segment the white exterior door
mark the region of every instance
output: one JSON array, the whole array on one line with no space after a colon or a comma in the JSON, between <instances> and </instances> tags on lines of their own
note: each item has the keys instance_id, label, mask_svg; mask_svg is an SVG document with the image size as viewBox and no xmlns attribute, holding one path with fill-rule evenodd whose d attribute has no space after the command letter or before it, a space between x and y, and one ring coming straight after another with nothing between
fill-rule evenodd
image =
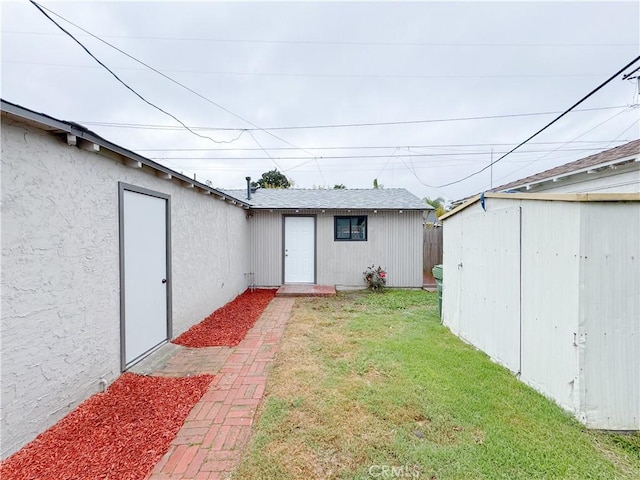
<instances>
[{"instance_id":1,"label":"white exterior door","mask_svg":"<svg viewBox=\"0 0 640 480\"><path fill-rule=\"evenodd\" d=\"M315 283L315 217L294 217L288 216L284 218L284 238L284 283Z\"/></svg>"},{"instance_id":2,"label":"white exterior door","mask_svg":"<svg viewBox=\"0 0 640 480\"><path fill-rule=\"evenodd\" d=\"M135 363L151 350L167 340L169 335L167 259L167 217L168 199L129 190L125 188L122 192L121 203L121 239L122 279L123 287L121 291L123 306L123 370Z\"/></svg>"}]
</instances>

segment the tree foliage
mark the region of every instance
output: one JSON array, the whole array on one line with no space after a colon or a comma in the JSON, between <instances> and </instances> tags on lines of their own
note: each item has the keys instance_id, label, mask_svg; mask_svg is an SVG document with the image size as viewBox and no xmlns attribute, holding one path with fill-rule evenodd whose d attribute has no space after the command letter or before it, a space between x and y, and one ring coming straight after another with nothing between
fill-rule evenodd
<instances>
[{"instance_id":1,"label":"tree foliage","mask_svg":"<svg viewBox=\"0 0 640 480\"><path fill-rule=\"evenodd\" d=\"M262 188L279 188L284 189L289 188L293 185L293 181L287 178L284 174L280 172L276 169L263 173L261 178L256 182L252 182L252 186L256 186Z\"/></svg>"},{"instance_id":2,"label":"tree foliage","mask_svg":"<svg viewBox=\"0 0 640 480\"><path fill-rule=\"evenodd\" d=\"M435 209L435 213L438 218L446 213L447 211L445 204L445 200L441 197L434 199L428 198L430 197L425 197L424 200L425 203L431 206Z\"/></svg>"}]
</instances>

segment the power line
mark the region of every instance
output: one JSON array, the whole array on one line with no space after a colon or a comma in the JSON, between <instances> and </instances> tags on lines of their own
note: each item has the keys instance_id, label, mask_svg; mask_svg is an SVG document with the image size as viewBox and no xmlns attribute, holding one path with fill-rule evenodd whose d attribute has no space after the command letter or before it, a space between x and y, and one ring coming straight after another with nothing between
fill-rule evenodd
<instances>
[{"instance_id":1,"label":"power line","mask_svg":"<svg viewBox=\"0 0 640 480\"><path fill-rule=\"evenodd\" d=\"M390 46L413 47L459 47L463 48L474 47L523 47L527 48L546 47L590 48L595 47L619 47L638 46L634 43L518 43L496 42L473 43L421 42L384 42L315 40L283 40L261 39L242 39L189 37L138 36L132 35L101 35L105 38L175 41L191 41L221 43L277 44L325 45L343 46L347 45L358 46ZM56 35L51 33L39 32L5 30L4 33L42 35Z\"/></svg>"},{"instance_id":2,"label":"power line","mask_svg":"<svg viewBox=\"0 0 640 480\"><path fill-rule=\"evenodd\" d=\"M256 157L236 157L232 156L220 157L205 156L201 157L171 156L165 156L151 157L156 160L268 160L307 160L312 161L315 159L327 160L336 159L359 159L388 158L390 155L381 155L376 154L372 155L342 155L320 156L304 157L306 156L288 156L284 157L280 156ZM484 151L477 151L473 152L435 153L422 153L394 154L393 157L402 158L411 158L416 157L429 158L467 156L483 156L490 155L490 152ZM574 148L561 150L564 152L592 151L597 148ZM544 153L548 150L525 150L517 153L521 154Z\"/></svg>"},{"instance_id":3,"label":"power line","mask_svg":"<svg viewBox=\"0 0 640 480\"><path fill-rule=\"evenodd\" d=\"M579 105L599 91L629 68L639 61L640 61L640 56L637 56L630 62L584 96L561 114L548 123L526 139L494 161L477 171L462 178L445 184L439 185L433 188L441 188L453 185L459 183L483 172L499 162L519 148L553 125Z\"/></svg>"},{"instance_id":4,"label":"power line","mask_svg":"<svg viewBox=\"0 0 640 480\"><path fill-rule=\"evenodd\" d=\"M213 127L200 126L191 128L202 130L236 131L241 130L249 131L254 130L264 131L281 130L308 129L338 128L361 127L395 125L401 125L431 123L441 123L463 121L485 120L509 118L522 117L541 116L562 113L562 111L547 111L545 112L537 112L508 114L481 116L457 117L438 119L429 119L398 121L338 124L291 126L261 127L253 129L249 128ZM79 123L86 125L126 128L156 129L163 130L174 130L180 127L152 124L143 124L108 122L80 121ZM628 105L618 105L620 106L597 107L582 109L576 109L572 113L628 108Z\"/></svg>"},{"instance_id":5,"label":"power line","mask_svg":"<svg viewBox=\"0 0 640 480\"><path fill-rule=\"evenodd\" d=\"M268 157L270 159L271 159L274 164L278 169L280 171L282 171L282 169L278 163L276 161L254 136L253 132L249 132L249 134L254 141L259 147Z\"/></svg>"},{"instance_id":6,"label":"power line","mask_svg":"<svg viewBox=\"0 0 640 480\"><path fill-rule=\"evenodd\" d=\"M364 78L379 79L400 79L404 80L411 79L462 79L529 78L535 79L548 78L575 78L602 77L600 73L576 74L505 74L501 73L493 74L430 74L426 75L414 74L359 74L325 73L283 72L252 72L230 71L193 70L181 69L162 69L163 72L172 73L182 73L216 75L251 76L309 78L349 78L360 79ZM99 68L93 65L65 64L55 63L2 60L2 63L10 64L70 68ZM126 67L118 67L117 70L140 71L146 71L146 68Z\"/></svg>"},{"instance_id":7,"label":"power line","mask_svg":"<svg viewBox=\"0 0 640 480\"><path fill-rule=\"evenodd\" d=\"M206 97L198 92L142 61L85 29L47 8L39 6L34 0L28 0L32 3L37 6L40 11L53 21L43 10L44 9L66 22L70 24L94 38L124 55L129 58L158 74L164 78L186 90L209 103L252 126L257 130L262 131L274 138L286 144L312 155L313 153L290 142L282 138L259 126L247 119ZM86 49L81 43L72 36L82 47ZM233 129L245 131L248 129ZM58 26L64 31L67 31Z\"/></svg>"},{"instance_id":8,"label":"power line","mask_svg":"<svg viewBox=\"0 0 640 480\"><path fill-rule=\"evenodd\" d=\"M564 146L574 142L579 138L593 131L617 117L625 112L623 111L617 113L592 127L578 135L572 139L566 142L562 142L562 144L539 157L531 161L529 161L524 165L514 170L507 175L501 177L495 181L500 181L508 177L510 177L517 172L522 170L535 163L547 157L551 154L557 151L563 151L562 148ZM600 149L603 150L607 148L621 136L622 134L615 138L616 139Z\"/></svg>"},{"instance_id":9,"label":"power line","mask_svg":"<svg viewBox=\"0 0 640 480\"><path fill-rule=\"evenodd\" d=\"M631 125L624 130L617 136L615 141L619 138L621 137L628 131L639 123L640 123L640 119L636 119L635 121L631 123ZM613 142L614 141L610 142L613 143Z\"/></svg>"},{"instance_id":10,"label":"power line","mask_svg":"<svg viewBox=\"0 0 640 480\"><path fill-rule=\"evenodd\" d=\"M125 82L120 77L101 61L84 45L78 40L74 36L47 14L41 6L33 0L29 0L40 12L63 32L73 40L92 58L101 66L106 70L120 83L145 103L173 119L192 134L202 138L207 139L215 143L231 143L234 141L238 140L243 133L243 130L235 139L228 141L218 141L206 135L200 134L193 130L178 118L174 115L148 100Z\"/></svg>"},{"instance_id":11,"label":"power line","mask_svg":"<svg viewBox=\"0 0 640 480\"><path fill-rule=\"evenodd\" d=\"M632 78L636 78L631 76L634 74L640 71L640 67L637 67L637 68L628 73L624 75L622 79L625 80Z\"/></svg>"},{"instance_id":12,"label":"power line","mask_svg":"<svg viewBox=\"0 0 640 480\"><path fill-rule=\"evenodd\" d=\"M237 166L237 164L229 163L212 164L212 161L202 165L182 165L181 168L190 171L215 171L246 172L248 169L256 167ZM470 160L458 160L453 162L441 163L423 164L411 166L407 163L405 166L415 171L430 170L428 171L452 167L468 167L472 161ZM383 162L369 162L352 168L349 173L370 172L379 172ZM311 159L303 165L299 165L289 168L282 169L282 173L294 170L308 172L315 172L317 178L317 167L313 163L315 159ZM323 168L332 171L344 172L344 165L334 164L325 164ZM520 163L528 160L508 160L512 162ZM374 174L371 178L384 178L380 175ZM433 188L429 185L421 181L424 185ZM383 173L389 170L389 165ZM405 161L401 158L400 161Z\"/></svg>"},{"instance_id":13,"label":"power line","mask_svg":"<svg viewBox=\"0 0 640 480\"><path fill-rule=\"evenodd\" d=\"M378 173L375 178L379 178L382 173L386 168L390 161L392 160L399 149L397 146L389 157L384 165Z\"/></svg>"},{"instance_id":14,"label":"power line","mask_svg":"<svg viewBox=\"0 0 640 480\"><path fill-rule=\"evenodd\" d=\"M458 144L441 144L419 145L400 145L378 146L315 146L306 148L317 150L356 150L379 149L392 149L403 148L407 149L426 148L474 147L485 147L508 146L513 145L517 142L511 142L509 143L480 143ZM264 150L259 148L244 148L236 147L234 148L162 148L144 149L130 148L134 151L139 152L170 152L193 151L212 151L216 152L225 151L259 151ZM613 140L572 141L571 143L582 143L591 144L619 142L624 142L624 140ZM298 150L297 148L287 147L265 147L265 149L272 151L285 151ZM565 144L568 142L530 142L529 145L544 145Z\"/></svg>"}]
</instances>

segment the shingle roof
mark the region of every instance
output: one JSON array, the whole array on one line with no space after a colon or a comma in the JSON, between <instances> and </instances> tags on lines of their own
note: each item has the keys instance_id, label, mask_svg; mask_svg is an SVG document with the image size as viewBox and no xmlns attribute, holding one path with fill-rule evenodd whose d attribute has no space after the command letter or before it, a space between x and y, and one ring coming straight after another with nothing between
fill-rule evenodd
<instances>
[{"instance_id":1,"label":"shingle roof","mask_svg":"<svg viewBox=\"0 0 640 480\"><path fill-rule=\"evenodd\" d=\"M560 176L564 176L576 172L620 159L636 156L640 153L640 139L639 139L611 149L550 169L503 185L492 189L491 191L498 192L508 190Z\"/></svg>"},{"instance_id":2,"label":"shingle roof","mask_svg":"<svg viewBox=\"0 0 640 480\"><path fill-rule=\"evenodd\" d=\"M281 209L382 209L428 210L433 208L405 189L386 189L259 189L252 193L251 199L247 200L246 190L224 190L225 193L249 204L254 208Z\"/></svg>"}]
</instances>

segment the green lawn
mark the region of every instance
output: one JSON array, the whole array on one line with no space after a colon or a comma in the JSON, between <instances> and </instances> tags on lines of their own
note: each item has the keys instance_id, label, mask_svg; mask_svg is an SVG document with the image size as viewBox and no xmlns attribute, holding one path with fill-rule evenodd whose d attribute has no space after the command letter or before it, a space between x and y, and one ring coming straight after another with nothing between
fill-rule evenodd
<instances>
[{"instance_id":1,"label":"green lawn","mask_svg":"<svg viewBox=\"0 0 640 480\"><path fill-rule=\"evenodd\" d=\"M462 342L439 323L435 294L422 291L389 291L382 293L343 293L334 298L298 300L268 382L267 393L248 450L234 476L239 479L296 479L327 478L356 479L379 478L467 479L640 479L640 435L618 435L587 431L566 412L514 378L511 373L490 361L485 354Z\"/></svg>"}]
</instances>

